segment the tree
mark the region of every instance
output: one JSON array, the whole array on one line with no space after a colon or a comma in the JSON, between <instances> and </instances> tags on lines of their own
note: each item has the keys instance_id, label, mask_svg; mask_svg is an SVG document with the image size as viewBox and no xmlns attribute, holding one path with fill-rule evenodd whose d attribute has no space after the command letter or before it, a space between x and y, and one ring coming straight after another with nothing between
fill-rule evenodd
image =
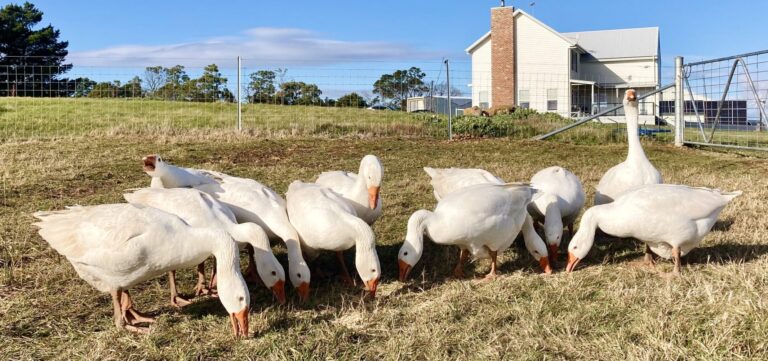
<instances>
[{"instance_id":1,"label":"tree","mask_svg":"<svg viewBox=\"0 0 768 361\"><path fill-rule=\"evenodd\" d=\"M430 89L424 84L423 79L426 75L420 68L412 67L407 70L398 70L391 74L384 74L373 85L373 93L379 95L384 98L391 100L391 104L401 109L405 109L405 102L408 97L421 96Z\"/></svg>"},{"instance_id":2,"label":"tree","mask_svg":"<svg viewBox=\"0 0 768 361\"><path fill-rule=\"evenodd\" d=\"M274 71L266 70L260 70L249 75L250 79L251 79L248 85L248 90L250 94L249 101L252 103L268 103L273 101L276 91L275 82L276 74Z\"/></svg>"},{"instance_id":3,"label":"tree","mask_svg":"<svg viewBox=\"0 0 768 361\"><path fill-rule=\"evenodd\" d=\"M224 90L227 82L227 78L223 77L216 64L210 64L204 68L204 71L201 77L196 80L196 85L198 92L193 98L193 100L207 102L224 100Z\"/></svg>"},{"instance_id":4,"label":"tree","mask_svg":"<svg viewBox=\"0 0 768 361\"><path fill-rule=\"evenodd\" d=\"M317 85L302 82L290 81L281 84L277 97L281 100L282 104L291 105L321 105L322 103L320 96L322 92Z\"/></svg>"},{"instance_id":5,"label":"tree","mask_svg":"<svg viewBox=\"0 0 768 361\"><path fill-rule=\"evenodd\" d=\"M30 3L26 2L22 5L10 4L0 9L0 85L0 96L44 96L61 95L60 81L69 81L56 78L71 69L72 65L64 63L67 53L68 41L59 41L60 32L50 25L34 30L35 26L42 21L43 13ZM64 87L65 91L70 87Z\"/></svg>"},{"instance_id":6,"label":"tree","mask_svg":"<svg viewBox=\"0 0 768 361\"><path fill-rule=\"evenodd\" d=\"M142 84L142 80L138 76L134 76L133 78L120 88L119 93L119 97L142 97L143 95Z\"/></svg>"},{"instance_id":7,"label":"tree","mask_svg":"<svg viewBox=\"0 0 768 361\"><path fill-rule=\"evenodd\" d=\"M368 106L366 100L360 95L355 92L353 92L340 97L336 102L336 106L345 107L352 107L363 108Z\"/></svg>"},{"instance_id":8,"label":"tree","mask_svg":"<svg viewBox=\"0 0 768 361\"><path fill-rule=\"evenodd\" d=\"M163 68L163 70L165 81L163 85L157 90L157 95L163 99L172 100L190 99L190 90L192 90L194 84L190 83L190 78L186 73L183 65L177 65L170 68Z\"/></svg>"},{"instance_id":9,"label":"tree","mask_svg":"<svg viewBox=\"0 0 768 361\"><path fill-rule=\"evenodd\" d=\"M165 72L163 66L156 66L152 67L146 67L144 74L144 82L146 89L146 91L149 96L155 96L157 92L166 82Z\"/></svg>"},{"instance_id":10,"label":"tree","mask_svg":"<svg viewBox=\"0 0 768 361\"><path fill-rule=\"evenodd\" d=\"M94 85L92 90L89 92L88 97L95 98L115 98L120 96L120 81L116 81L110 82L101 82Z\"/></svg>"},{"instance_id":11,"label":"tree","mask_svg":"<svg viewBox=\"0 0 768 361\"><path fill-rule=\"evenodd\" d=\"M431 90L433 95L438 96L447 96L447 92L448 88L446 82L441 82L434 85ZM451 85L451 96L462 96L463 92L459 89Z\"/></svg>"}]
</instances>

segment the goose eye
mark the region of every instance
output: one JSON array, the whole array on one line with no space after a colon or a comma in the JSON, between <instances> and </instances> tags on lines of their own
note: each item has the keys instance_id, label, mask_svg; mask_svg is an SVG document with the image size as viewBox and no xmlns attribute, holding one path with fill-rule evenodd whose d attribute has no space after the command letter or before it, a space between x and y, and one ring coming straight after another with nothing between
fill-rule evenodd
<instances>
[{"instance_id":1,"label":"goose eye","mask_svg":"<svg viewBox=\"0 0 768 361\"><path fill-rule=\"evenodd\" d=\"M578 246L574 246L573 248L574 250L578 248Z\"/></svg>"},{"instance_id":2,"label":"goose eye","mask_svg":"<svg viewBox=\"0 0 768 361\"><path fill-rule=\"evenodd\" d=\"M408 254L407 250L406 253L405 251L403 255L405 256L409 255Z\"/></svg>"},{"instance_id":3,"label":"goose eye","mask_svg":"<svg viewBox=\"0 0 768 361\"><path fill-rule=\"evenodd\" d=\"M275 273L277 272L273 271L272 270L271 275L275 276L277 274Z\"/></svg>"},{"instance_id":4,"label":"goose eye","mask_svg":"<svg viewBox=\"0 0 768 361\"><path fill-rule=\"evenodd\" d=\"M374 273L376 272L376 269L371 269L371 272Z\"/></svg>"},{"instance_id":5,"label":"goose eye","mask_svg":"<svg viewBox=\"0 0 768 361\"><path fill-rule=\"evenodd\" d=\"M237 299L241 302L244 300L244 297L241 296Z\"/></svg>"},{"instance_id":6,"label":"goose eye","mask_svg":"<svg viewBox=\"0 0 768 361\"><path fill-rule=\"evenodd\" d=\"M301 274L299 273L297 273L297 277L300 278L301 278Z\"/></svg>"}]
</instances>

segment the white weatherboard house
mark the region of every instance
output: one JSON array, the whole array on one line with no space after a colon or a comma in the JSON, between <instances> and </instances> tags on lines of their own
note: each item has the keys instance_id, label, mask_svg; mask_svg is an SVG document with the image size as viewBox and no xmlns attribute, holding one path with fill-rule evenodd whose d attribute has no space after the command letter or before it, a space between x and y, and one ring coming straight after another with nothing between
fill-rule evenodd
<instances>
[{"instance_id":1,"label":"white weatherboard house","mask_svg":"<svg viewBox=\"0 0 768 361\"><path fill-rule=\"evenodd\" d=\"M510 7L491 8L491 30L468 47L466 51L472 57L472 104L481 108L515 105L522 108L531 108L541 112L555 112L568 117L581 117L592 114L621 103L625 89L634 88L641 95L658 88L660 84L660 58L659 29L655 27L562 33L556 31L524 11ZM657 114L658 97L654 97L640 103L641 123L653 123ZM601 121L623 121L623 116L613 117L601 117Z\"/></svg>"}]
</instances>

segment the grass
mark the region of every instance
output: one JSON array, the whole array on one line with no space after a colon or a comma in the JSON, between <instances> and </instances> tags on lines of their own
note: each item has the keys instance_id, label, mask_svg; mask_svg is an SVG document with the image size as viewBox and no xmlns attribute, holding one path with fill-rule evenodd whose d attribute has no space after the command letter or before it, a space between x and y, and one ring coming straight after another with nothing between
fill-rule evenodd
<instances>
[{"instance_id":1,"label":"grass","mask_svg":"<svg viewBox=\"0 0 768 361\"><path fill-rule=\"evenodd\" d=\"M500 257L502 277L488 284L448 278L457 257L456 249L427 243L425 254L407 283L397 282L396 257L410 214L420 208L433 208L435 204L423 166L483 167L510 181L529 179L534 172L546 166L561 165L575 172L583 181L590 197L602 173L625 157L625 146L492 139L452 141L395 137L352 139L295 138L273 139L219 134L200 136L118 136L37 141L17 141L0 144L0 352L6 359L561 359L644 360L677 359L765 359L768 355L768 247L764 236L768 227L767 182L768 162L749 155L683 149L647 142L646 151L668 182L745 191L721 214L720 221L701 247L684 258L683 277L668 278L671 262L661 262L656 271L641 265L643 247L629 240L599 239L581 268L572 274L541 275L536 264L521 247L514 247ZM386 170L382 193L385 212L374 228L385 277L375 300L363 300L361 290L345 288L333 279L313 279L311 302L300 305L291 289L287 306L276 306L264 287L252 287L251 337L244 340L233 339L226 314L217 300L203 298L181 311L169 307L166 279L160 278L138 285L132 292L140 309L160 317L149 336L117 331L112 324L110 299L81 281L68 262L41 240L32 226L31 211L120 201L124 189L146 186L149 179L140 171L140 156L157 152L178 165L209 168L260 180L282 193L294 179L312 180L321 171L335 169L355 170L362 155L373 152L382 159ZM189 292L194 284L194 270L179 270L181 289ZM469 274L480 276L489 270L487 261L478 261L468 267ZM336 271L334 256L324 254L318 264ZM274 247L279 259L285 264L285 249Z\"/></svg>"}]
</instances>

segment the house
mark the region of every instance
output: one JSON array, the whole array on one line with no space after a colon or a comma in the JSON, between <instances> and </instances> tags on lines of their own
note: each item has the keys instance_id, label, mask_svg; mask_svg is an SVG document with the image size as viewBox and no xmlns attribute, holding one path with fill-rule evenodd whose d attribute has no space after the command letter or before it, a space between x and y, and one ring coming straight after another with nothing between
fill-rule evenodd
<instances>
[{"instance_id":1,"label":"house","mask_svg":"<svg viewBox=\"0 0 768 361\"><path fill-rule=\"evenodd\" d=\"M458 115L456 112L472 106L472 98L468 97L451 97L451 110L448 109L448 101L447 96L421 96L419 97L412 97L407 99L406 108L408 112L413 112L424 111L442 114L452 113L454 115Z\"/></svg>"},{"instance_id":2,"label":"house","mask_svg":"<svg viewBox=\"0 0 768 361\"><path fill-rule=\"evenodd\" d=\"M465 49L472 59L472 104L484 109L496 106L516 105L521 108L531 108L541 112L554 112L567 117L581 117L596 113L621 103L625 89L634 88L641 94L657 89L660 84L660 60L659 31L656 27L560 33L520 9L501 7L491 8L491 30ZM640 103L641 123L652 123L656 121L658 96ZM623 112L611 116L601 117L600 121L623 121Z\"/></svg>"}]
</instances>

